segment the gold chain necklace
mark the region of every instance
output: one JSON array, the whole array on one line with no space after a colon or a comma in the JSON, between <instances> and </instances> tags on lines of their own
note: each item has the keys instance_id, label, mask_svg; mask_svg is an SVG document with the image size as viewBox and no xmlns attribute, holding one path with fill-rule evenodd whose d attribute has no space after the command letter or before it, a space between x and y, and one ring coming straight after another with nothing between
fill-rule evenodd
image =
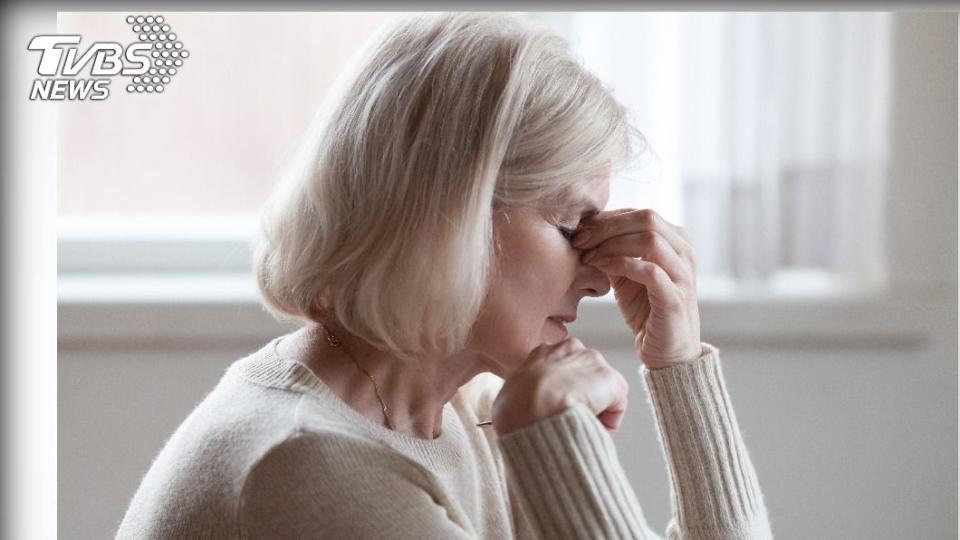
<instances>
[{"instance_id":1,"label":"gold chain necklace","mask_svg":"<svg viewBox=\"0 0 960 540\"><path fill-rule=\"evenodd\" d=\"M344 352L355 364L358 369L372 381L376 395L381 405L388 429L393 430L393 424L388 412L387 408L382 398L378 387L372 375L360 365L358 361L345 349L341 347L341 341L328 330L325 325L321 325L325 332L327 340L331 347L337 348Z\"/></svg>"},{"instance_id":2,"label":"gold chain necklace","mask_svg":"<svg viewBox=\"0 0 960 540\"><path fill-rule=\"evenodd\" d=\"M341 347L341 340L332 334L322 323L321 326L324 330L328 344L333 348L337 348L344 352L347 356L351 358L359 370L370 379L373 384L376 395L381 405L388 429L393 430L393 425L386 406L382 398L378 387L372 375L363 368L351 354ZM477 427L483 427L492 425L492 420L476 423Z\"/></svg>"}]
</instances>

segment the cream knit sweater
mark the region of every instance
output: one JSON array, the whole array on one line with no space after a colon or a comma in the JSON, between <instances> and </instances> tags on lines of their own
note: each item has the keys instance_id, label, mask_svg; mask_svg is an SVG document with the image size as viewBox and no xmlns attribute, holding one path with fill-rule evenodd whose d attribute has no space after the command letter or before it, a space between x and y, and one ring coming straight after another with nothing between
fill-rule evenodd
<instances>
[{"instance_id":1,"label":"cream knit sweater","mask_svg":"<svg viewBox=\"0 0 960 540\"><path fill-rule=\"evenodd\" d=\"M169 438L141 482L118 529L117 538L270 538L456 539L475 538L662 538L650 529L618 459L612 438L585 406L579 404L561 413L498 438L491 427L478 428L475 423L490 419L490 408L503 380L491 374L479 375L462 388L444 408L442 434L435 440L416 439L384 428L349 407L303 364L277 354L278 337L256 352L233 363L216 386ZM639 365L658 424L658 433L669 467L673 513L665 537L691 539L759 539L772 537L765 505L726 390L717 349L704 342L705 354L690 364L654 370Z\"/></svg>"}]
</instances>

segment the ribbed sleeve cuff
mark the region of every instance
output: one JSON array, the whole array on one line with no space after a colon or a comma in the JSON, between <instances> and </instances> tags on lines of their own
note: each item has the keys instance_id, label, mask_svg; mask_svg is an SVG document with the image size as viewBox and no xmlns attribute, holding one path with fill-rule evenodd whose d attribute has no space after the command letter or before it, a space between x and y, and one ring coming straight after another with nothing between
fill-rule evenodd
<instances>
[{"instance_id":1,"label":"ribbed sleeve cuff","mask_svg":"<svg viewBox=\"0 0 960 540\"><path fill-rule=\"evenodd\" d=\"M563 412L501 436L498 441L508 472L508 478L521 505L541 538L646 538L648 528L636 497L618 461L613 440L600 422L585 405L578 403Z\"/></svg>"},{"instance_id":2,"label":"ribbed sleeve cuff","mask_svg":"<svg viewBox=\"0 0 960 540\"><path fill-rule=\"evenodd\" d=\"M644 366L639 367L647 385L649 400L657 417L658 432L669 468L675 522L670 525L681 538L772 538L766 509L753 466L741 436L720 366L719 349L703 342L704 354L697 360L674 366L651 370Z\"/></svg>"}]
</instances>

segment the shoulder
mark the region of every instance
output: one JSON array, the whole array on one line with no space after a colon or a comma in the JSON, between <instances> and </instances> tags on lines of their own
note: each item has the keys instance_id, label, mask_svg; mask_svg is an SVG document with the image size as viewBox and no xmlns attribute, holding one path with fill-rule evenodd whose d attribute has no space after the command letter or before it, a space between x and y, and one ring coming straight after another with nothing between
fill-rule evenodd
<instances>
[{"instance_id":1,"label":"shoulder","mask_svg":"<svg viewBox=\"0 0 960 540\"><path fill-rule=\"evenodd\" d=\"M362 438L346 432L328 432L300 431L269 447L249 469L244 479L240 494L239 519L241 529L257 536L337 536L354 532L364 523L388 523L412 507L421 508L431 519L440 520L446 512L437 502L437 490L430 476L418 465L379 441Z\"/></svg>"},{"instance_id":2,"label":"shoulder","mask_svg":"<svg viewBox=\"0 0 960 540\"><path fill-rule=\"evenodd\" d=\"M250 466L247 474L246 485L268 476L274 479L285 476L297 478L323 475L328 478L351 475L360 471L376 468L390 468L407 460L384 443L347 430L334 428L321 430L313 429L307 430L299 429L265 449Z\"/></svg>"}]
</instances>

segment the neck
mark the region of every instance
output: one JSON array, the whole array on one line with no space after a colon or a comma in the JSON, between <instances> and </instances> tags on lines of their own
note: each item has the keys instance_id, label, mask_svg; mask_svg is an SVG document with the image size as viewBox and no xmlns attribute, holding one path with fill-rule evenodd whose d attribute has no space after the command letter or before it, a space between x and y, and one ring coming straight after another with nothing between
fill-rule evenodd
<instances>
[{"instance_id":1,"label":"neck","mask_svg":"<svg viewBox=\"0 0 960 540\"><path fill-rule=\"evenodd\" d=\"M330 325L326 328L341 342L338 348L331 347L321 325L307 327L295 333L291 344L300 351L294 353L297 360L305 364L350 406L375 422L386 425L382 408L370 379L356 367L354 360L373 377L388 412L393 430L416 438L433 439L442 435L443 409L460 387L481 372L488 371L481 355L468 351L449 357L423 357L411 363L401 361L391 354L377 350L338 327Z\"/></svg>"}]
</instances>

